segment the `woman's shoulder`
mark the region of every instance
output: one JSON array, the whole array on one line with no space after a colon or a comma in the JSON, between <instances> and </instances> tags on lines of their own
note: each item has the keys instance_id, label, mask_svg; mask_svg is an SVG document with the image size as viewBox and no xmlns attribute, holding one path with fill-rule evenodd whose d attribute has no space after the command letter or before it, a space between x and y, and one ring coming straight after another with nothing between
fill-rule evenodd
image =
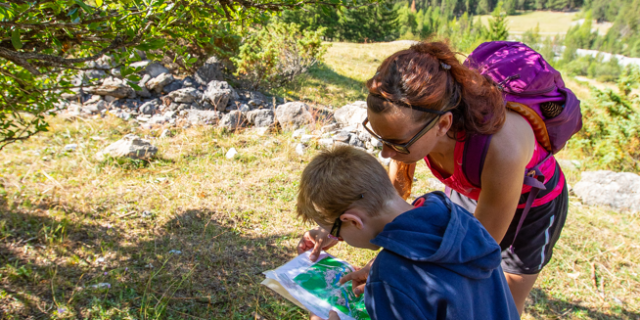
<instances>
[{"instance_id":1,"label":"woman's shoulder","mask_svg":"<svg viewBox=\"0 0 640 320\"><path fill-rule=\"evenodd\" d=\"M505 122L503 126L498 132L493 135L489 149L489 154L493 153L495 159L499 159L517 161L527 161L532 157L535 147L535 135L531 126L527 120L516 112L511 111L507 111Z\"/></svg>"}]
</instances>

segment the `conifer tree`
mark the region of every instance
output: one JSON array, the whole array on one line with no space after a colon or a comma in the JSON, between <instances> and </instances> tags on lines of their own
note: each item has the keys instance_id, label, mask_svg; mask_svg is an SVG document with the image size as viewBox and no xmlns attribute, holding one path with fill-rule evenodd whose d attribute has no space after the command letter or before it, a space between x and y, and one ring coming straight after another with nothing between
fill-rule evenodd
<instances>
[{"instance_id":1,"label":"conifer tree","mask_svg":"<svg viewBox=\"0 0 640 320\"><path fill-rule=\"evenodd\" d=\"M492 17L489 21L489 28L487 38L491 41L499 41L506 40L509 34L507 24L506 13L503 8L503 3L504 2L500 1L495 8L492 13Z\"/></svg>"}]
</instances>

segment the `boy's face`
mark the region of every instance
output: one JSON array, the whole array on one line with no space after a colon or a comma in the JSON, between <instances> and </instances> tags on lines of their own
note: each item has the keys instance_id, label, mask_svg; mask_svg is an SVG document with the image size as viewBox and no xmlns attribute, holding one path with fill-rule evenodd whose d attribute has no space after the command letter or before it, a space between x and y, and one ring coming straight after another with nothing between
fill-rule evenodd
<instances>
[{"instance_id":1,"label":"boy's face","mask_svg":"<svg viewBox=\"0 0 640 320\"><path fill-rule=\"evenodd\" d=\"M377 234L375 227L375 222L364 210L357 208L353 208L348 210L339 217L341 221L341 225L338 236L348 244L355 247L376 250L380 248L370 242ZM328 232L332 232L333 224L329 224L316 220L317 224Z\"/></svg>"}]
</instances>

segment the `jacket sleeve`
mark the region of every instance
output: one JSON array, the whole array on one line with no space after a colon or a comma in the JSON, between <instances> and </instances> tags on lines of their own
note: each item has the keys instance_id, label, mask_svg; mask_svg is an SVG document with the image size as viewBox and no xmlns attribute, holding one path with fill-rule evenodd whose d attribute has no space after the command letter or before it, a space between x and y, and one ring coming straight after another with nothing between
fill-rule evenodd
<instances>
[{"instance_id":1,"label":"jacket sleeve","mask_svg":"<svg viewBox=\"0 0 640 320\"><path fill-rule=\"evenodd\" d=\"M365 300L366 308L372 320L404 319L408 320L417 319L436 319L435 315L424 314L419 305L409 296L397 289L383 282L376 282L366 285Z\"/></svg>"}]
</instances>

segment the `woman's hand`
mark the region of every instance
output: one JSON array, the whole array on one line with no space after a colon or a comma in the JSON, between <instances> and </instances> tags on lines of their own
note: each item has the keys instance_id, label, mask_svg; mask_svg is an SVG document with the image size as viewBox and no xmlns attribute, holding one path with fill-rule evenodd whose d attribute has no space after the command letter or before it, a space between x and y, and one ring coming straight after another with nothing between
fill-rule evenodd
<instances>
[{"instance_id":1,"label":"woman's hand","mask_svg":"<svg viewBox=\"0 0 640 320\"><path fill-rule=\"evenodd\" d=\"M328 239L328 232L322 228L316 227L304 233L297 247L298 254L301 254L306 251L312 249L310 257L311 261L315 262L319 256L321 250L325 250L330 248L338 243L338 241L333 239Z\"/></svg>"},{"instance_id":2,"label":"woman's hand","mask_svg":"<svg viewBox=\"0 0 640 320\"><path fill-rule=\"evenodd\" d=\"M375 258L370 261L362 268L356 271L350 273L341 278L339 282L341 285L349 281L352 281L352 289L355 295L358 296L364 292L364 288L372 265L375 259Z\"/></svg>"},{"instance_id":3,"label":"woman's hand","mask_svg":"<svg viewBox=\"0 0 640 320\"><path fill-rule=\"evenodd\" d=\"M338 316L337 312L333 311L330 311L329 318L326 320L340 320L339 316ZM325 320L313 314L311 314L310 320Z\"/></svg>"}]
</instances>

